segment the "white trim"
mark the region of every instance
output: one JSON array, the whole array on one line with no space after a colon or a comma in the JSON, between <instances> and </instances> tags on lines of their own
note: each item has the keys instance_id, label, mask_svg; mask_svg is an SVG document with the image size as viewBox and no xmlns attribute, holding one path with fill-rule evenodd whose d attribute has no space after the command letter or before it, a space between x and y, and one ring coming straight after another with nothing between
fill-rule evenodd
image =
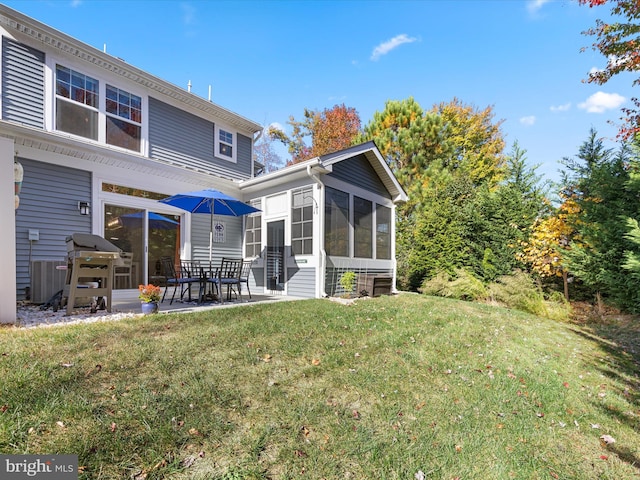
<instances>
[{"instance_id":1,"label":"white trim","mask_svg":"<svg viewBox=\"0 0 640 480\"><path fill-rule=\"evenodd\" d=\"M232 163L237 163L238 134L236 130L229 128L222 124L215 123L214 134L214 157L220 159L228 161ZM220 154L219 150L221 144L226 145L230 145L232 150L232 156L227 156ZM224 142L220 141L220 130L232 135L232 143Z\"/></svg>"}]
</instances>

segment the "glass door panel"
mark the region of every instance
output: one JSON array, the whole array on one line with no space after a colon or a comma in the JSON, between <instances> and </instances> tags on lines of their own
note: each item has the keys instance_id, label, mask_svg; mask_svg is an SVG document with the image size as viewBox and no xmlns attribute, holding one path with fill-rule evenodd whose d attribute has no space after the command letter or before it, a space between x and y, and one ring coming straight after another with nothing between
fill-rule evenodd
<instances>
[{"instance_id":1,"label":"glass door panel","mask_svg":"<svg viewBox=\"0 0 640 480\"><path fill-rule=\"evenodd\" d=\"M284 220L281 220L267 223L267 266L266 270L267 280L267 289L274 291L283 291L286 279L284 270L285 230L285 224Z\"/></svg>"},{"instance_id":2,"label":"glass door panel","mask_svg":"<svg viewBox=\"0 0 640 480\"><path fill-rule=\"evenodd\" d=\"M153 212L148 212L148 275L149 283L162 286L164 279L161 260L162 257L171 257L174 264L179 264L180 260L180 216Z\"/></svg>"},{"instance_id":3,"label":"glass door panel","mask_svg":"<svg viewBox=\"0 0 640 480\"><path fill-rule=\"evenodd\" d=\"M135 288L144 281L142 266L144 265L145 253L145 210L111 205L105 205L104 231L104 238L126 252L131 253L132 257L130 267L116 269L114 281L114 289L120 289Z\"/></svg>"}]
</instances>

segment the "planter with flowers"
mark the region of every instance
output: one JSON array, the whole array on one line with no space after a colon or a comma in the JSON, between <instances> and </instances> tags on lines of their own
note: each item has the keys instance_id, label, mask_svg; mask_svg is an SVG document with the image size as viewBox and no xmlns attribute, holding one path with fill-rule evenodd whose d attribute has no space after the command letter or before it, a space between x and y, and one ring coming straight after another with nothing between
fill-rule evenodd
<instances>
[{"instance_id":1,"label":"planter with flowers","mask_svg":"<svg viewBox=\"0 0 640 480\"><path fill-rule=\"evenodd\" d=\"M161 287L149 284L147 285L139 285L139 297L141 301L141 305L142 313L146 315L147 314L158 313L158 303L161 297Z\"/></svg>"}]
</instances>

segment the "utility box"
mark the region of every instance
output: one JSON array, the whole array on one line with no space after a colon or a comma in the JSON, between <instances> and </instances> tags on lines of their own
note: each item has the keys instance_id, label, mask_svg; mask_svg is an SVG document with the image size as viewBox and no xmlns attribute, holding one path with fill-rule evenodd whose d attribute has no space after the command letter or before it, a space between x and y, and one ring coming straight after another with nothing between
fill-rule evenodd
<instances>
[{"instance_id":1,"label":"utility box","mask_svg":"<svg viewBox=\"0 0 640 480\"><path fill-rule=\"evenodd\" d=\"M374 297L382 295L389 295L392 293L393 279L392 275L378 274L357 274L356 293L359 295L364 295Z\"/></svg>"},{"instance_id":2,"label":"utility box","mask_svg":"<svg viewBox=\"0 0 640 480\"><path fill-rule=\"evenodd\" d=\"M66 260L33 260L31 264L30 284L31 302L37 304L41 304L46 302L51 299L53 295L62 290L65 284L66 272Z\"/></svg>"}]
</instances>

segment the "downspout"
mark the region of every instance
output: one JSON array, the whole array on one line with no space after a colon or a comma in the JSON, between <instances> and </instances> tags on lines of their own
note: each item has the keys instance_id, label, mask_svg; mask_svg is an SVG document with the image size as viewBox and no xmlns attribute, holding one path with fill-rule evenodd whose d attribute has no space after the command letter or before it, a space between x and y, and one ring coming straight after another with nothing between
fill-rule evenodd
<instances>
[{"instance_id":1,"label":"downspout","mask_svg":"<svg viewBox=\"0 0 640 480\"><path fill-rule=\"evenodd\" d=\"M253 138L252 152L251 165L251 178L255 178L255 164L256 160L255 155L255 146L257 142L262 137L264 130L264 128L260 130L255 138Z\"/></svg>"},{"instance_id":2,"label":"downspout","mask_svg":"<svg viewBox=\"0 0 640 480\"><path fill-rule=\"evenodd\" d=\"M315 181L320 191L320 196L318 212L319 224L319 241L320 263L319 274L317 280L319 282L320 290L320 296L323 298L328 297L325 290L326 264L326 254L324 242L324 215L319 209L325 204L325 191L323 182L320 179L317 174L314 174L312 170L312 165L308 164L307 167L307 173L309 177Z\"/></svg>"}]
</instances>

